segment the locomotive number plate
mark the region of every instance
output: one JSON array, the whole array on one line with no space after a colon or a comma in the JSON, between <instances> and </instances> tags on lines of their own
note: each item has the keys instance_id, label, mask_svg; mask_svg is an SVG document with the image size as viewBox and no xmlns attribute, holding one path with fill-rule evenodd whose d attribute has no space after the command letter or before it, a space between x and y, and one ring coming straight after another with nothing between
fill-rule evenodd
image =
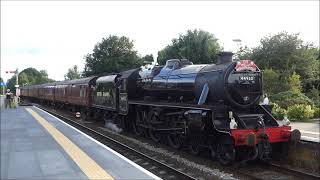
<instances>
[{"instance_id":1,"label":"locomotive number plate","mask_svg":"<svg viewBox=\"0 0 320 180\"><path fill-rule=\"evenodd\" d=\"M255 77L253 76L241 76L240 75L239 80L244 81L254 81L255 79Z\"/></svg>"}]
</instances>

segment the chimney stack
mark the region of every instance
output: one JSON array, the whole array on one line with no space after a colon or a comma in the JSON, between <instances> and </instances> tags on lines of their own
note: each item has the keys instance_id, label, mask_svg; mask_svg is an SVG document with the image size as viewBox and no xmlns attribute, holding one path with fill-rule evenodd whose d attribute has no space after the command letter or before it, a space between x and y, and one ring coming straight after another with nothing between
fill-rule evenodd
<instances>
[{"instance_id":1,"label":"chimney stack","mask_svg":"<svg viewBox=\"0 0 320 180\"><path fill-rule=\"evenodd\" d=\"M230 52L222 51L224 52L220 52L218 55L218 57L217 64L221 64L225 63L232 62L232 58L233 54L234 53Z\"/></svg>"}]
</instances>

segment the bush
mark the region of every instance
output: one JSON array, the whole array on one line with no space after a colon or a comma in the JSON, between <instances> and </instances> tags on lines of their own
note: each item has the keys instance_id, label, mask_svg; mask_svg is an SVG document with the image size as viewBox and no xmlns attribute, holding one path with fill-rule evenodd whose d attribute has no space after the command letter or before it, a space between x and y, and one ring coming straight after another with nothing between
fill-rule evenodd
<instances>
[{"instance_id":1,"label":"bush","mask_svg":"<svg viewBox=\"0 0 320 180\"><path fill-rule=\"evenodd\" d=\"M317 89L313 87L307 94L308 97L313 100L313 101L316 106L320 106L320 91Z\"/></svg>"},{"instance_id":2,"label":"bush","mask_svg":"<svg viewBox=\"0 0 320 180\"><path fill-rule=\"evenodd\" d=\"M308 120L313 117L314 113L314 110L312 110L310 105L301 104L297 104L295 105L289 106L287 112L289 119L301 121L305 121Z\"/></svg>"},{"instance_id":3,"label":"bush","mask_svg":"<svg viewBox=\"0 0 320 180\"><path fill-rule=\"evenodd\" d=\"M314 110L314 114L313 118L320 118L320 107L315 107Z\"/></svg>"},{"instance_id":4,"label":"bush","mask_svg":"<svg viewBox=\"0 0 320 180\"><path fill-rule=\"evenodd\" d=\"M274 95L270 96L271 101L272 101L279 105L281 108L288 109L289 106L292 106L298 104L308 105L312 106L314 105L312 100L305 95L301 93L297 92L289 91L284 91L286 92L281 92Z\"/></svg>"},{"instance_id":5,"label":"bush","mask_svg":"<svg viewBox=\"0 0 320 180\"><path fill-rule=\"evenodd\" d=\"M278 104L274 103L271 105L273 105L272 112L273 116L277 119L283 119L284 117L285 115L286 117L287 113L286 109L281 108Z\"/></svg>"}]
</instances>

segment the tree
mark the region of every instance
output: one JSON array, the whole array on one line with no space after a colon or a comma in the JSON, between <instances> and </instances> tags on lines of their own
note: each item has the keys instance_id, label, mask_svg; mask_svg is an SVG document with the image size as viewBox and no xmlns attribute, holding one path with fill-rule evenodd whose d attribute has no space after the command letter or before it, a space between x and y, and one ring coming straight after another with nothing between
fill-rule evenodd
<instances>
[{"instance_id":1,"label":"tree","mask_svg":"<svg viewBox=\"0 0 320 180\"><path fill-rule=\"evenodd\" d=\"M152 54L148 55L145 55L145 56L141 58L141 60L143 63L144 64L150 64L154 62L154 59Z\"/></svg>"},{"instance_id":2,"label":"tree","mask_svg":"<svg viewBox=\"0 0 320 180\"><path fill-rule=\"evenodd\" d=\"M239 58L238 59L242 60L251 59L252 55L252 49L250 49L250 48L246 46L242 47L242 45L238 51L237 51L235 55Z\"/></svg>"},{"instance_id":3,"label":"tree","mask_svg":"<svg viewBox=\"0 0 320 180\"><path fill-rule=\"evenodd\" d=\"M93 75L99 75L107 73L118 72L139 67L142 65L141 58L138 57L137 53L134 49L134 45L132 41L128 38L123 36L121 37L111 35L107 38L103 38L102 41L97 43L94 48L93 53L85 55L85 67L83 75L87 77Z\"/></svg>"},{"instance_id":4,"label":"tree","mask_svg":"<svg viewBox=\"0 0 320 180\"><path fill-rule=\"evenodd\" d=\"M2 95L3 91L4 86L0 86L0 92ZM3 84L4 82L1 76L0 78L0 83Z\"/></svg>"},{"instance_id":5,"label":"tree","mask_svg":"<svg viewBox=\"0 0 320 180\"><path fill-rule=\"evenodd\" d=\"M281 71L286 71L291 75L294 71L301 76L301 79L313 78L315 74L314 73L317 55L316 55L315 51L318 51L318 48L316 48L311 44L304 44L303 41L299 38L298 34L289 34L286 32L279 32L281 33L264 38L260 40L261 45L257 47L252 50L252 58L260 68L265 69L270 68Z\"/></svg>"},{"instance_id":6,"label":"tree","mask_svg":"<svg viewBox=\"0 0 320 180\"><path fill-rule=\"evenodd\" d=\"M80 77L80 71L79 73L77 65L75 65L71 68L69 68L67 74L64 75L65 80L79 79Z\"/></svg>"},{"instance_id":7,"label":"tree","mask_svg":"<svg viewBox=\"0 0 320 180\"><path fill-rule=\"evenodd\" d=\"M24 72L23 72L19 74L19 84L22 86L30 84L28 77L28 75Z\"/></svg>"},{"instance_id":8,"label":"tree","mask_svg":"<svg viewBox=\"0 0 320 180\"><path fill-rule=\"evenodd\" d=\"M289 80L290 90L295 93L301 93L302 88L301 86L300 75L299 75L294 72L290 77Z\"/></svg>"},{"instance_id":9,"label":"tree","mask_svg":"<svg viewBox=\"0 0 320 180\"><path fill-rule=\"evenodd\" d=\"M263 88L264 92L271 95L272 94L280 92L277 90L279 89L275 82L278 82L279 78L279 73L271 69L267 69L263 71Z\"/></svg>"},{"instance_id":10,"label":"tree","mask_svg":"<svg viewBox=\"0 0 320 180\"><path fill-rule=\"evenodd\" d=\"M166 60L175 58L182 59L186 58L190 60L196 64L209 63L213 63L216 61L218 52L221 50L218 40L214 35L202 30L188 30L185 35L179 35L179 37L173 39L171 44L166 47L162 50L158 52L158 56L157 60L159 64L165 64Z\"/></svg>"},{"instance_id":11,"label":"tree","mask_svg":"<svg viewBox=\"0 0 320 180\"><path fill-rule=\"evenodd\" d=\"M45 70L41 70L39 71L34 68L30 68L32 67L25 69L19 73L19 81L18 83L20 87L22 86L29 85L40 84L45 83L54 82L54 80L48 78L48 75L46 71ZM8 88L14 93L15 93L16 77L16 75L13 75L7 82L7 88Z\"/></svg>"}]
</instances>

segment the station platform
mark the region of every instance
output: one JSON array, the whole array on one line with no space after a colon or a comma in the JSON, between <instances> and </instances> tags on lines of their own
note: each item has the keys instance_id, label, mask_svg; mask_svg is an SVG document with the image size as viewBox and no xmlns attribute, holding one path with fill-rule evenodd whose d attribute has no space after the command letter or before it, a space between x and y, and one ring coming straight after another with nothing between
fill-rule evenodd
<instances>
[{"instance_id":1,"label":"station platform","mask_svg":"<svg viewBox=\"0 0 320 180\"><path fill-rule=\"evenodd\" d=\"M320 122L319 120L315 120L312 122L297 122L291 121L289 125L290 125L292 130L294 129L298 129L301 133L301 140L316 142L320 142L320 132L319 134L320 128ZM281 126L283 123L283 121L277 121Z\"/></svg>"},{"instance_id":2,"label":"station platform","mask_svg":"<svg viewBox=\"0 0 320 180\"><path fill-rule=\"evenodd\" d=\"M319 134L320 126L320 121L318 120L317 120L313 122L304 123L306 122L291 122L290 124L292 127L292 129L296 129L300 130L302 136L301 137L302 140L312 141L316 142L320 142L320 132Z\"/></svg>"},{"instance_id":3,"label":"station platform","mask_svg":"<svg viewBox=\"0 0 320 180\"><path fill-rule=\"evenodd\" d=\"M1 179L67 179L71 180L82 179L154 179L160 179L160 178L121 155L90 137L53 116L35 107L19 107L15 109L1 109Z\"/></svg>"}]
</instances>

